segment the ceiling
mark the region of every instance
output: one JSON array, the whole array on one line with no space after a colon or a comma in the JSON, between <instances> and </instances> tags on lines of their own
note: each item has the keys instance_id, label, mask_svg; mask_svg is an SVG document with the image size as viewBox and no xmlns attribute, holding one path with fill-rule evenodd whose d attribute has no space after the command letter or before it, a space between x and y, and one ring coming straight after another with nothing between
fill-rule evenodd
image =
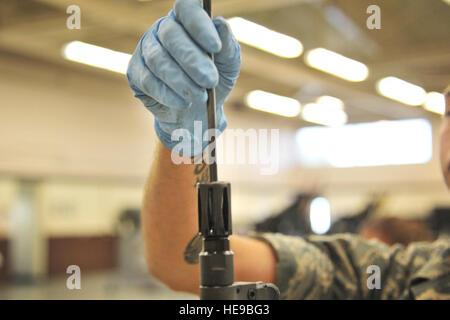
<instances>
[{"instance_id":1,"label":"ceiling","mask_svg":"<svg viewBox=\"0 0 450 320\"><path fill-rule=\"evenodd\" d=\"M319 47L324 47L360 61L368 65L370 72L369 79L360 83L352 83L312 69L305 64L302 56L295 59L283 59L243 45L243 65L240 79L231 97L229 107L233 107L245 114L254 117L275 117L245 108L242 97L250 90L260 89L297 98L303 103L311 102L318 96L326 94L341 98L345 103L350 122L358 122L435 116L419 108L409 107L379 96L375 90L375 81L386 76L395 76L421 86L428 91L442 91L450 81L450 6L441 0L380 0L376 2L381 9L382 29L370 30L366 28L367 8L374 1L364 0L212 0L214 14L227 17L240 16L299 39L307 50ZM81 30L70 30L66 28L66 9L74 1L50 0L0 0L0 55L17 55L86 72L96 72L112 78L122 76L65 61L61 55L61 47L69 41L78 40L120 51L132 53L142 33L158 18L167 14L174 2L170 0L154 0L143 2L135 0L77 0L76 4L81 8ZM285 119L286 126L307 125L301 119Z\"/></svg>"}]
</instances>

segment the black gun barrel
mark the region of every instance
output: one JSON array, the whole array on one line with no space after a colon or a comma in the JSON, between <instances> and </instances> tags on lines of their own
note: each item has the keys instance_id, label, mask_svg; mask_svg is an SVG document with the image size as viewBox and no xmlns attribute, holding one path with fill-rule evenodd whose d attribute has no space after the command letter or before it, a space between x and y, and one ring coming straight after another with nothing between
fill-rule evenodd
<instances>
[{"instance_id":1,"label":"black gun barrel","mask_svg":"<svg viewBox=\"0 0 450 320\"><path fill-rule=\"evenodd\" d=\"M215 89L211 88L207 90L208 99L207 102L207 114L208 128L210 133L209 140L209 144L208 148L210 148L209 170L210 182L214 182L218 180L218 176L216 158L216 138L215 134L216 124L216 104ZM211 18L212 15L211 0L203 0L203 8ZM214 57L213 54L209 54L210 58L214 61Z\"/></svg>"}]
</instances>

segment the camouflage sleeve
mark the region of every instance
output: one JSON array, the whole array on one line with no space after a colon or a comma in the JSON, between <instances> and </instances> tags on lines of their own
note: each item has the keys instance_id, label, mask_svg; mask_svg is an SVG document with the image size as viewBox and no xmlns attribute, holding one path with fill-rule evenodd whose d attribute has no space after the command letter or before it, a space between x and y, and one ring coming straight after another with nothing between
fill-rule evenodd
<instances>
[{"instance_id":1,"label":"camouflage sleeve","mask_svg":"<svg viewBox=\"0 0 450 320\"><path fill-rule=\"evenodd\" d=\"M450 299L450 240L437 241L433 243L418 243L405 248L399 245L389 247L377 241L367 241L355 235L343 234L328 236L311 236L304 238L276 234L262 233L254 236L268 243L273 248L277 258L276 283L280 290L282 299Z\"/></svg>"}]
</instances>

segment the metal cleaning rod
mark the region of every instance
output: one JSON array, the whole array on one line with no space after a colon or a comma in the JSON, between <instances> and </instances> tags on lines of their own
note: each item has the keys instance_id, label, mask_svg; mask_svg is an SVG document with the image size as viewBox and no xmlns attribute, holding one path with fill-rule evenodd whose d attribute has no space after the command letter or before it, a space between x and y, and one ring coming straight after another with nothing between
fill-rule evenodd
<instances>
[{"instance_id":1,"label":"metal cleaning rod","mask_svg":"<svg viewBox=\"0 0 450 320\"><path fill-rule=\"evenodd\" d=\"M216 89L212 88L207 90L208 97L207 104L207 113L208 129L216 129L216 105L215 90ZM216 160L216 138L214 134L209 136L209 148L211 148L211 157L209 167L210 182L218 181L217 165ZM203 0L203 8L211 18L212 17L211 0ZM214 61L214 57L213 54L208 54L210 58ZM211 133L215 131L210 130Z\"/></svg>"}]
</instances>

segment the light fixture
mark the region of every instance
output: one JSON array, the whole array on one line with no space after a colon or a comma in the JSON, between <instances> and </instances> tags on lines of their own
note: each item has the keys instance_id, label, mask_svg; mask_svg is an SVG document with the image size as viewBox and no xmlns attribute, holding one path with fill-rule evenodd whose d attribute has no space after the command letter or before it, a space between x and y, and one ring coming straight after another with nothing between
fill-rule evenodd
<instances>
[{"instance_id":1,"label":"light fixture","mask_svg":"<svg viewBox=\"0 0 450 320\"><path fill-rule=\"evenodd\" d=\"M66 44L63 48L62 53L65 59L92 66L123 74L126 74L129 61L131 59L131 55L90 44L79 41L73 41Z\"/></svg>"},{"instance_id":2,"label":"light fixture","mask_svg":"<svg viewBox=\"0 0 450 320\"><path fill-rule=\"evenodd\" d=\"M367 123L351 124L339 127L308 127L302 128L297 131L296 139L298 148L299 164L306 167L335 167L339 168L396 165L415 164L426 163L431 160L433 152L432 127L429 121L425 119L411 119L413 120L380 121Z\"/></svg>"},{"instance_id":3,"label":"light fixture","mask_svg":"<svg viewBox=\"0 0 450 320\"><path fill-rule=\"evenodd\" d=\"M285 58L295 58L301 55L303 51L303 47L300 41L294 38L278 32L269 29L263 26L239 17L234 17L227 20L231 27L233 33L237 40L248 45L275 55Z\"/></svg>"},{"instance_id":4,"label":"light fixture","mask_svg":"<svg viewBox=\"0 0 450 320\"><path fill-rule=\"evenodd\" d=\"M424 105L424 109L428 111L443 115L445 112L445 98L443 94L436 92L429 92L426 96Z\"/></svg>"},{"instance_id":5,"label":"light fixture","mask_svg":"<svg viewBox=\"0 0 450 320\"><path fill-rule=\"evenodd\" d=\"M301 109L301 105L299 101L295 99L278 95L271 93L259 90L255 90L248 93L245 99L246 103L250 108L254 109L287 117L295 117L300 113Z\"/></svg>"},{"instance_id":6,"label":"light fixture","mask_svg":"<svg viewBox=\"0 0 450 320\"><path fill-rule=\"evenodd\" d=\"M306 104L303 108L301 116L303 120L313 123L329 126L339 126L343 125L347 123L348 117L344 110L344 106L343 102L339 99L334 97L328 96L320 96L316 101L316 103L312 103Z\"/></svg>"},{"instance_id":7,"label":"light fixture","mask_svg":"<svg viewBox=\"0 0 450 320\"><path fill-rule=\"evenodd\" d=\"M383 96L402 103L413 106L418 106L424 103L426 97L426 93L424 89L416 85L410 83L398 78L394 77L385 77L377 82L376 88L379 93Z\"/></svg>"},{"instance_id":8,"label":"light fixture","mask_svg":"<svg viewBox=\"0 0 450 320\"><path fill-rule=\"evenodd\" d=\"M365 80L368 76L369 72L368 67L362 63L326 49L322 48L316 48L308 52L305 57L305 62L310 66L314 68L336 76L349 81L357 82Z\"/></svg>"},{"instance_id":9,"label":"light fixture","mask_svg":"<svg viewBox=\"0 0 450 320\"><path fill-rule=\"evenodd\" d=\"M326 198L320 197L316 197L311 201L309 213L309 217L311 229L314 233L319 234L323 234L327 232L330 228L331 224L331 207L329 202Z\"/></svg>"}]
</instances>

